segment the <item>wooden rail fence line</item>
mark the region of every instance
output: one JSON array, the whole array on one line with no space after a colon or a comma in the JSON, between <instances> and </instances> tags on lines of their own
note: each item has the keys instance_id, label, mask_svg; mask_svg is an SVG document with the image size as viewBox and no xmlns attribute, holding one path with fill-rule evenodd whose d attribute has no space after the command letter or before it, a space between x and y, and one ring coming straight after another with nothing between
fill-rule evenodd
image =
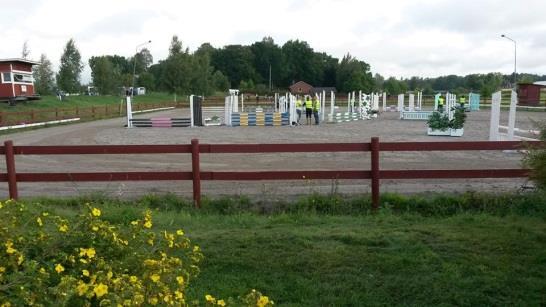
<instances>
[{"instance_id":1,"label":"wooden rail fence line","mask_svg":"<svg viewBox=\"0 0 546 307\"><path fill-rule=\"evenodd\" d=\"M371 192L373 209L377 209L380 201L380 179L450 179L473 178L512 178L527 177L530 171L526 169L469 169L399 170L380 170L380 152L421 151L467 151L516 150L532 146L546 146L544 142L537 141L533 142L507 141L492 142L488 141L456 142L380 142L378 137L373 137L369 143L318 143L296 144L201 144L194 138L189 145L103 145L65 146L14 146L11 140L5 141L4 146L0 146L0 153L5 155L6 173L0 173L0 182L8 182L9 198L18 199L17 182L72 182L95 181L148 181L171 180L192 180L194 205L200 208L201 198L201 180L247 181L262 180L371 179ZM76 155L99 154L192 154L192 171L154 172L105 172L83 173L16 173L15 155ZM248 154L269 153L317 153L320 152L370 152L371 170L308 170L286 171L200 171L200 154L223 154L244 153Z\"/></svg>"}]
</instances>

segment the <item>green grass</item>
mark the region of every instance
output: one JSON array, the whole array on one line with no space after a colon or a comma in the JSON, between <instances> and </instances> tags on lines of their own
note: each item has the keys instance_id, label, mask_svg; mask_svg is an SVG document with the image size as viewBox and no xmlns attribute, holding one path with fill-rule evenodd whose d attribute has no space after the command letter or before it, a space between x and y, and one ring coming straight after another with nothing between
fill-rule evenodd
<instances>
[{"instance_id":1,"label":"green grass","mask_svg":"<svg viewBox=\"0 0 546 307\"><path fill-rule=\"evenodd\" d=\"M89 96L82 95L78 96L67 96L65 101L59 101L56 96L44 96L39 100L24 102L18 102L15 106L11 107L6 103L0 104L0 111L5 112L24 112L33 110L61 108L89 107L96 106L113 105L117 106L124 97L118 96ZM169 102L175 101L173 95L166 93L149 93L148 95L136 96L134 98L135 103L146 103ZM179 101L183 99L187 101L187 97L178 97Z\"/></svg>"},{"instance_id":2,"label":"green grass","mask_svg":"<svg viewBox=\"0 0 546 307\"><path fill-rule=\"evenodd\" d=\"M392 194L382 197L383 207L377 214L369 212L369 198L354 198L311 196L294 203L259 204L244 198L206 200L201 210L192 209L190 202L172 196L149 196L133 201L108 199L98 195L77 199L40 199L41 203L62 215L75 215L81 203L90 201L101 205L105 218L114 223L125 224L138 217L143 208L154 207L154 228L173 230L183 227L193 242L200 245L205 255L200 276L192 282L187 294L196 299L210 293L217 297L235 297L256 289L269 296L280 306L328 306L397 305L546 305L546 197L545 193L493 195L468 193L461 195L445 195L404 197Z\"/></svg>"}]
</instances>

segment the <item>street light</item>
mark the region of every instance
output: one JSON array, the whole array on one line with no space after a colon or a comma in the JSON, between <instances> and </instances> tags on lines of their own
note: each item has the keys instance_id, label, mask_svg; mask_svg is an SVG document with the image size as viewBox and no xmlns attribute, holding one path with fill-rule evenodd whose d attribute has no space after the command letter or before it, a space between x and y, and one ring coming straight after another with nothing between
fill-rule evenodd
<instances>
[{"instance_id":1,"label":"street light","mask_svg":"<svg viewBox=\"0 0 546 307\"><path fill-rule=\"evenodd\" d=\"M516 54L517 56L516 49L516 41L513 39L503 34L502 33L501 37L505 38L513 42L514 44L514 88L518 87L517 86L517 72L516 67L517 59Z\"/></svg>"},{"instance_id":2,"label":"street light","mask_svg":"<svg viewBox=\"0 0 546 307\"><path fill-rule=\"evenodd\" d=\"M151 43L151 40L148 41L143 43L136 46L135 49L135 55L133 60L134 64L133 71L132 85L131 94L131 98L133 98L134 94L135 83L136 65L136 59L138 52L138 50L139 48L148 44Z\"/></svg>"}]
</instances>

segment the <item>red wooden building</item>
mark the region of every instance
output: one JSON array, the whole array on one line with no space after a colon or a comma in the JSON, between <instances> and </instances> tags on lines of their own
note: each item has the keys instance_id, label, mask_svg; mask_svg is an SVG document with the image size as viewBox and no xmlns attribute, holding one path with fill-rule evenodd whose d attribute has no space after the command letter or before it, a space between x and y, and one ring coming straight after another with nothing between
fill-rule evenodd
<instances>
[{"instance_id":1,"label":"red wooden building","mask_svg":"<svg viewBox=\"0 0 546 307\"><path fill-rule=\"evenodd\" d=\"M39 99L39 96L35 94L34 84L34 80L32 72L32 67L39 64L38 62L22 59L18 59L0 59L0 101L8 101L11 103L15 103L15 101L21 101Z\"/></svg>"},{"instance_id":2,"label":"red wooden building","mask_svg":"<svg viewBox=\"0 0 546 307\"><path fill-rule=\"evenodd\" d=\"M307 83L303 81L300 81L295 83L289 87L290 92L295 95L307 95L311 94L312 90L313 90L313 86L312 86Z\"/></svg>"},{"instance_id":3,"label":"red wooden building","mask_svg":"<svg viewBox=\"0 0 546 307\"><path fill-rule=\"evenodd\" d=\"M539 84L523 83L519 83L518 86L518 92L517 90L518 98L518 104L521 105L534 106L538 106L542 104L546 97L546 92L545 94L546 86Z\"/></svg>"}]
</instances>

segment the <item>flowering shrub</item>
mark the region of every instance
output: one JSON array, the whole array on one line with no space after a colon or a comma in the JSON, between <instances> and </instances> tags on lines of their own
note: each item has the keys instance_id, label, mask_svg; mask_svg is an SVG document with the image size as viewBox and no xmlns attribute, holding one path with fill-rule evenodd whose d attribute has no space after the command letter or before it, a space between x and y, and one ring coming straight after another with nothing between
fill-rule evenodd
<instances>
[{"instance_id":1,"label":"flowering shrub","mask_svg":"<svg viewBox=\"0 0 546 307\"><path fill-rule=\"evenodd\" d=\"M86 204L86 210L76 218L68 219L45 212L35 214L26 209L25 204L9 200L0 204L0 215L2 219L0 230L0 306L43 305L80 306L121 306L164 305L187 306L185 291L189 283L199 272L198 264L204 258L198 245L192 245L182 229L172 232L154 232L151 211L145 211L141 219L132 221L129 225L117 227L102 219L100 209ZM254 290L243 303L253 306L270 306L272 302ZM204 298L206 305L223 306L227 303L208 295Z\"/></svg>"}]
</instances>

